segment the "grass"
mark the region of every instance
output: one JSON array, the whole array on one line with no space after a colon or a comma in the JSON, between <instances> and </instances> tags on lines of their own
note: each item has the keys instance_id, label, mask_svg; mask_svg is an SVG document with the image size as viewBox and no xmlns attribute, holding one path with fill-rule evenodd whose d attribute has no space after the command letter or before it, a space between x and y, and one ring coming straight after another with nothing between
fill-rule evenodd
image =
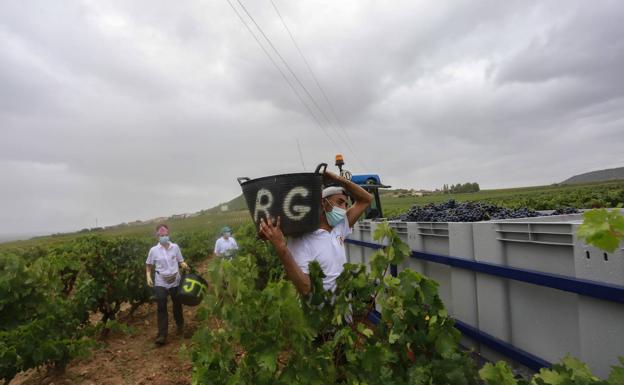
<instances>
[{"instance_id":1,"label":"grass","mask_svg":"<svg viewBox=\"0 0 624 385\"><path fill-rule=\"evenodd\" d=\"M624 203L624 181L610 181L581 184L538 186L503 189L484 190L474 193L450 194L433 194L420 197L394 193L390 191L382 193L381 198L385 216L389 216L405 211L414 205L425 205L431 203L440 203L453 199L457 201L486 201L507 207L527 207L538 210L553 209L568 206L577 206L577 208L589 208L602 205L606 201L610 202L610 206L614 207L618 203Z\"/></svg>"},{"instance_id":2,"label":"grass","mask_svg":"<svg viewBox=\"0 0 624 385\"><path fill-rule=\"evenodd\" d=\"M48 246L65 243L85 234L97 234L107 237L153 237L155 230L155 223L132 225L122 225L105 229L86 232L79 232L37 237L27 240L6 242L0 244L0 250L14 248L27 248L39 246ZM220 229L224 226L236 227L251 220L250 213L246 210L236 210L234 211L207 213L193 217L185 218L170 219L165 222L170 227L172 238L175 239L176 234L195 231L207 231L214 234L215 238L218 237Z\"/></svg>"},{"instance_id":3,"label":"grass","mask_svg":"<svg viewBox=\"0 0 624 385\"><path fill-rule=\"evenodd\" d=\"M607 203L613 207L620 203L624 203L624 180L583 184L539 186L503 189L485 190L475 193L451 194L433 194L420 197L407 195L404 190L383 190L381 197L383 210L386 217L405 211L414 205L424 205L430 203L438 203L453 199L457 201L486 201L508 207L528 207L534 209L546 209L569 205L584 208ZM178 233L198 231L208 231L217 237L220 228L226 225L235 227L251 220L245 202L241 195L227 202L229 211L224 212L220 211L220 205L208 210L197 216L185 218L170 219L165 222L170 226L173 238ZM8 242L0 244L0 250L15 247L22 248L60 244L71 240L86 233L80 232L33 238L29 240ZM88 232L90 234L100 234L105 237L134 236L153 237L155 223L135 225L126 225Z\"/></svg>"}]
</instances>

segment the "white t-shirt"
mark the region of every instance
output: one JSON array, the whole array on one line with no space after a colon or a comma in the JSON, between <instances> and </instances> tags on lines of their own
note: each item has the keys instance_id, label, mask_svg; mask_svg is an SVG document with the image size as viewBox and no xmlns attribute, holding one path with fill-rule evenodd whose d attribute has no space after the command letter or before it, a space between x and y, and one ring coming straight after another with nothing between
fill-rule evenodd
<instances>
[{"instance_id":1,"label":"white t-shirt","mask_svg":"<svg viewBox=\"0 0 624 385\"><path fill-rule=\"evenodd\" d=\"M319 229L299 237L289 238L288 247L295 261L304 273L309 274L309 263L313 261L318 261L323 272L326 276L323 280L324 289L334 291L336 288L336 279L341 274L344 269L343 265L347 262L344 244L344 240L352 231L348 224L347 217L339 223L329 232L323 229Z\"/></svg>"},{"instance_id":2,"label":"white t-shirt","mask_svg":"<svg viewBox=\"0 0 624 385\"><path fill-rule=\"evenodd\" d=\"M174 243L170 243L169 248L167 249L159 243L150 249L146 262L146 264L155 265L156 272L154 285L169 288L179 286L180 281L179 266L178 264L184 260L178 245ZM177 275L176 280L168 284L162 276L170 276L175 274Z\"/></svg>"},{"instance_id":3,"label":"white t-shirt","mask_svg":"<svg viewBox=\"0 0 624 385\"><path fill-rule=\"evenodd\" d=\"M227 240L221 236L215 243L214 253L220 256L228 255L239 248L234 238L230 236Z\"/></svg>"}]
</instances>

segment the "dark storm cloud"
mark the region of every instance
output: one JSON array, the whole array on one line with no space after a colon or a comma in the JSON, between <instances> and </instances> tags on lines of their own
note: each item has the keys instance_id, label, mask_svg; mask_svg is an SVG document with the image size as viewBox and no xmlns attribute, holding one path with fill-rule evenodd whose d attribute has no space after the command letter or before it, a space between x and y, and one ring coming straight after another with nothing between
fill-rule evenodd
<instances>
[{"instance_id":1,"label":"dark storm cloud","mask_svg":"<svg viewBox=\"0 0 624 385\"><path fill-rule=\"evenodd\" d=\"M331 140L321 130L225 2L172 3L147 1L127 2L2 2L0 9L0 173L9 188L0 193L4 218L0 233L65 230L93 226L96 217L101 225L200 210L229 199L240 192L234 178L300 170L304 161L308 170L321 161L331 161L335 152L343 152L354 172L377 172L393 186L434 188L446 183L478 181L484 188L555 183L573 174L598 168L621 166L619 152L624 140L624 81L620 74L624 61L624 26L618 19L624 8L618 1L465 1L445 2L276 2L330 99L343 127L325 127ZM330 118L334 119L269 2L242 2ZM349 136L356 154L339 138ZM296 141L302 144L303 159L299 159Z\"/></svg>"}]
</instances>

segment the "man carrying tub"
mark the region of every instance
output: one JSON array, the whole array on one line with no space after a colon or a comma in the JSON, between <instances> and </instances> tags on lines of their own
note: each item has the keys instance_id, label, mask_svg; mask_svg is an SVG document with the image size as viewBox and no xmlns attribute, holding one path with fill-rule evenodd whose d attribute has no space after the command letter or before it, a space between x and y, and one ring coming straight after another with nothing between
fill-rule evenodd
<instances>
[{"instance_id":1,"label":"man carrying tub","mask_svg":"<svg viewBox=\"0 0 624 385\"><path fill-rule=\"evenodd\" d=\"M324 176L325 181L339 186L326 187L322 192L320 225L318 229L299 237L289 239L288 245L280 228L280 217L275 224L270 217L266 220L262 219L259 232L273 244L284 266L288 278L292 281L299 292L304 295L308 294L311 290L311 284L308 267L310 262L317 261L324 273L323 284L325 290L335 290L337 277L341 274L344 269L343 265L347 262L344 244L344 239L351 233L353 225L372 202L372 196L362 188L356 184L331 172L325 171ZM354 204L348 209L348 195L354 199Z\"/></svg>"}]
</instances>

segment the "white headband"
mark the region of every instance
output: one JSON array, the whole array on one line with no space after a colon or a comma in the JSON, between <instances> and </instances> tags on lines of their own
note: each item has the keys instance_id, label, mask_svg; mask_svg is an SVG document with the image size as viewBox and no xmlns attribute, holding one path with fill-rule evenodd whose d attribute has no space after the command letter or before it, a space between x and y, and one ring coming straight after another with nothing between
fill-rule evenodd
<instances>
[{"instance_id":1,"label":"white headband","mask_svg":"<svg viewBox=\"0 0 624 385\"><path fill-rule=\"evenodd\" d=\"M331 186L324 189L323 188L322 194L322 198L326 198L333 195L341 194L348 195L345 190L341 187L337 186Z\"/></svg>"}]
</instances>

